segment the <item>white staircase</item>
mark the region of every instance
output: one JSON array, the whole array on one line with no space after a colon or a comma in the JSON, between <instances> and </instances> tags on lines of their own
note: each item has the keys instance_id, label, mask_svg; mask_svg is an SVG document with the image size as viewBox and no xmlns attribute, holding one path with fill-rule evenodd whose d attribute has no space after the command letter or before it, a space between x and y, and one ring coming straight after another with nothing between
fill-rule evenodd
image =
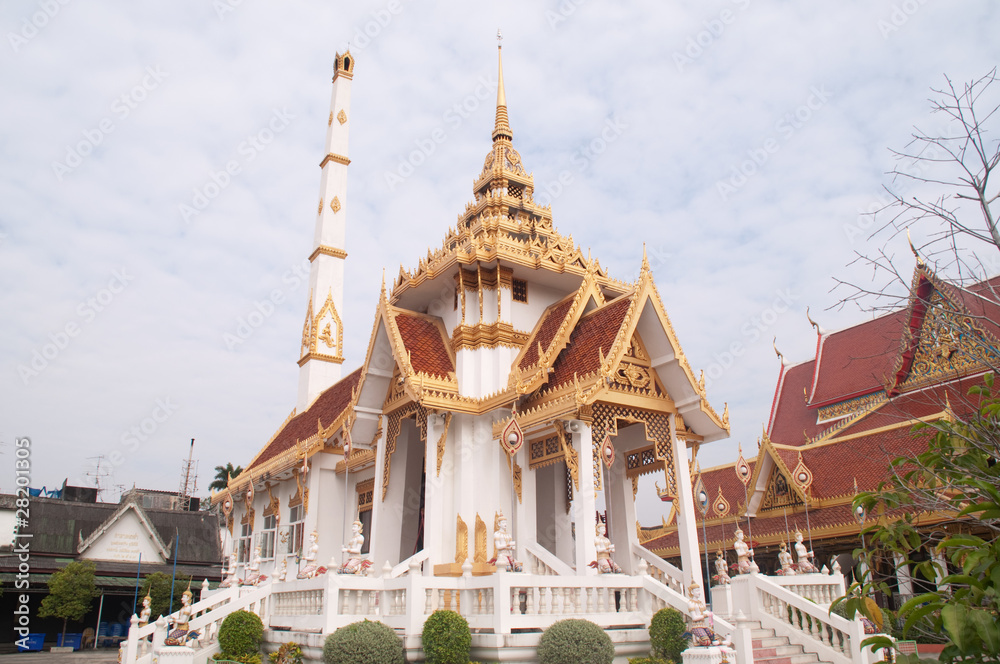
<instances>
[{"instance_id":1,"label":"white staircase","mask_svg":"<svg viewBox=\"0 0 1000 664\"><path fill-rule=\"evenodd\" d=\"M751 633L754 664L833 664L828 662L823 662L816 653L806 652L802 645L792 645L787 637L776 635L774 629L762 628L759 622L751 623L752 628Z\"/></svg>"}]
</instances>

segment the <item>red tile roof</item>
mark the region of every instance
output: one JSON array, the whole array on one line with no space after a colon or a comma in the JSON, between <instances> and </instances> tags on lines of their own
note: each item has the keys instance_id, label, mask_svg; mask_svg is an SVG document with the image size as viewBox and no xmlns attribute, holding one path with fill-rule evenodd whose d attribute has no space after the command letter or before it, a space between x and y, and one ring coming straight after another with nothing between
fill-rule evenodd
<instances>
[{"instance_id":1,"label":"red tile roof","mask_svg":"<svg viewBox=\"0 0 1000 664\"><path fill-rule=\"evenodd\" d=\"M398 310L395 314L395 321L405 348L409 353L411 366L416 372L439 377L446 378L456 370L448 347L448 341L444 335L444 328L431 317Z\"/></svg>"},{"instance_id":2,"label":"red tile roof","mask_svg":"<svg viewBox=\"0 0 1000 664\"><path fill-rule=\"evenodd\" d=\"M600 350L605 356L609 353L623 323L625 316L632 301L632 295L624 295L587 314L580 319L570 337L569 343L561 352L553 365L554 371L549 380L549 385L553 388L572 382L575 374L583 376L600 368Z\"/></svg>"},{"instance_id":3,"label":"red tile roof","mask_svg":"<svg viewBox=\"0 0 1000 664\"><path fill-rule=\"evenodd\" d=\"M904 326L908 319L907 311L901 310L828 335L823 339L819 353L817 372L814 389L810 395L810 404L815 406L834 403L856 396L870 393L883 388L887 378L892 375L896 358L900 349Z\"/></svg>"},{"instance_id":4,"label":"red tile roof","mask_svg":"<svg viewBox=\"0 0 1000 664\"><path fill-rule=\"evenodd\" d=\"M809 437L816 435L822 428L816 424L817 415L815 410L807 407L805 393L811 386L815 367L815 360L788 368L783 375L781 387L781 393L777 396L774 415L772 417L773 423L768 435L774 443L793 445L803 445Z\"/></svg>"},{"instance_id":5,"label":"red tile roof","mask_svg":"<svg viewBox=\"0 0 1000 664\"><path fill-rule=\"evenodd\" d=\"M709 506L708 518L713 519L719 516L712 507L718 496L719 487L721 486L723 496L730 506L726 519L732 518L740 512L740 506L746 502L746 495L743 484L736 472L734 465L714 468L702 472L702 481L708 494ZM751 459L747 461L751 471L751 477L756 465L756 460Z\"/></svg>"},{"instance_id":6,"label":"red tile roof","mask_svg":"<svg viewBox=\"0 0 1000 664\"><path fill-rule=\"evenodd\" d=\"M295 447L297 441L302 441L317 433L318 428L317 419L326 428L343 413L350 403L353 391L361 379L361 368L359 368L323 392L306 411L297 415L291 419L253 461L249 468L253 469L284 452Z\"/></svg>"},{"instance_id":7,"label":"red tile roof","mask_svg":"<svg viewBox=\"0 0 1000 664\"><path fill-rule=\"evenodd\" d=\"M572 294L563 300L552 305L542 314L541 324L537 327L535 332L527 342L525 348L525 353L518 365L522 371L533 367L538 361L538 346L540 342L543 352L547 350L560 326L568 314L576 294Z\"/></svg>"}]
</instances>

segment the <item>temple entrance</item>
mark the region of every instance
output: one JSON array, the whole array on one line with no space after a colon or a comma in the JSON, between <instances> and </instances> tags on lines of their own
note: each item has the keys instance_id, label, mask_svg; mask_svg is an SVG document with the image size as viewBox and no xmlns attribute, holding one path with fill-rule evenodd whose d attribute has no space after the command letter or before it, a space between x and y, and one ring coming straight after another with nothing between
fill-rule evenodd
<instances>
[{"instance_id":1,"label":"temple entrance","mask_svg":"<svg viewBox=\"0 0 1000 664\"><path fill-rule=\"evenodd\" d=\"M412 418L406 418L401 423L400 442L404 442L396 454L405 450L405 468L400 468L404 476L404 489L402 503L393 509L401 509L401 518L399 560L405 560L423 549L423 537L425 494L424 449L416 423ZM394 464L404 459L394 459Z\"/></svg>"}]
</instances>

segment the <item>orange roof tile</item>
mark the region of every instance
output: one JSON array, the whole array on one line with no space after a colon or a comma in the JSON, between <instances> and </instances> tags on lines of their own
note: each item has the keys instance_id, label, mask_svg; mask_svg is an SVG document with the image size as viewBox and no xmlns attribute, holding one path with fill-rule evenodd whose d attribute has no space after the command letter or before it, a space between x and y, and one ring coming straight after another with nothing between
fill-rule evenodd
<instances>
[{"instance_id":1,"label":"orange roof tile","mask_svg":"<svg viewBox=\"0 0 1000 664\"><path fill-rule=\"evenodd\" d=\"M317 433L318 428L317 419L325 428L339 417L351 402L352 392L361 380L361 368L359 368L323 392L306 411L297 415L288 422L267 446L259 453L250 466L251 470L295 446L297 441L302 441Z\"/></svg>"},{"instance_id":2,"label":"orange roof tile","mask_svg":"<svg viewBox=\"0 0 1000 664\"><path fill-rule=\"evenodd\" d=\"M632 300L630 295L625 295L587 314L580 319L570 337L569 342L559 355L553 365L553 373L548 384L554 388L573 382L575 374L582 376L600 369L600 352L609 353L622 325Z\"/></svg>"},{"instance_id":3,"label":"orange roof tile","mask_svg":"<svg viewBox=\"0 0 1000 664\"><path fill-rule=\"evenodd\" d=\"M538 352L538 347L540 343L544 353L552 342L557 331L568 314L573 303L575 294L573 294L563 300L552 305L543 313L541 323L534 334L527 342L525 348L525 353L518 365L521 370L526 370L536 365L539 361Z\"/></svg>"},{"instance_id":4,"label":"orange roof tile","mask_svg":"<svg viewBox=\"0 0 1000 664\"><path fill-rule=\"evenodd\" d=\"M448 342L444 335L444 328L431 317L398 310L395 315L395 321L405 348L409 353L411 366L416 372L439 377L446 378L456 370L448 347Z\"/></svg>"}]
</instances>

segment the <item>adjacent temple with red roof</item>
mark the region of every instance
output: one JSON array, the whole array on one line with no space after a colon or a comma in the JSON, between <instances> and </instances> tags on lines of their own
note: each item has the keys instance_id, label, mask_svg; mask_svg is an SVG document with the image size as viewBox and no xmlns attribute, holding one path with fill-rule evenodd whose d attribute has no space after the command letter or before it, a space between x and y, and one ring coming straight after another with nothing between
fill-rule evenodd
<instances>
[{"instance_id":1,"label":"adjacent temple with red roof","mask_svg":"<svg viewBox=\"0 0 1000 664\"><path fill-rule=\"evenodd\" d=\"M1000 349L1000 276L961 288L940 279L918 257L906 307L839 331L826 333L817 326L816 357L795 365L782 361L770 417L761 436L757 455L747 461L750 471L744 484L737 470L739 462L695 471L695 494L704 497L702 551L721 552L734 560L731 548L737 526L751 534L758 565L766 573L780 568L777 558L780 543L790 544L797 529L806 535L818 564L833 565L834 558L847 571L853 563L850 553L861 546L860 531L869 524L901 517L901 511L869 515L851 508L856 492L874 490L890 476L889 462L900 456L912 457L927 449L927 433L914 433L914 424L966 416L976 407L968 395L969 387L982 383L983 374L995 367ZM675 526L670 519L659 527L641 529L643 545L670 560L678 557L679 544ZM914 594L914 586L934 580L915 580L901 561L883 560L878 571L889 580L898 601ZM942 514L939 518L921 517L928 528L949 518Z\"/></svg>"}]
</instances>

